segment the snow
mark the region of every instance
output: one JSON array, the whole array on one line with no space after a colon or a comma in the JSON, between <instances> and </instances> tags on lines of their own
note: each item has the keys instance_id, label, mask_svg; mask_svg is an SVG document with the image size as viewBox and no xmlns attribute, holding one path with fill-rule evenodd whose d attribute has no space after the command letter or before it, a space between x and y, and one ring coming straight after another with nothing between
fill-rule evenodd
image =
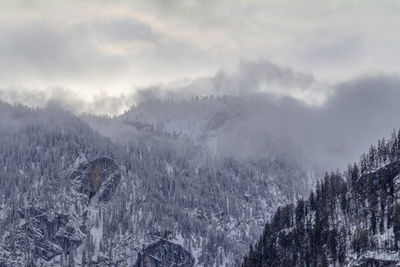
<instances>
[{"instance_id":1,"label":"snow","mask_svg":"<svg viewBox=\"0 0 400 267\"><path fill-rule=\"evenodd\" d=\"M196 247L198 246L192 246L191 253L192 257L193 256L195 260L194 266L200 266L198 267L202 266L199 262L199 257L201 256L202 252L202 250L200 246ZM200 241L199 243L201 244L202 242L202 237L199 237Z\"/></svg>"},{"instance_id":2,"label":"snow","mask_svg":"<svg viewBox=\"0 0 400 267\"><path fill-rule=\"evenodd\" d=\"M393 179L394 187L394 196L398 204L399 203L400 205L400 174L398 175Z\"/></svg>"},{"instance_id":3,"label":"snow","mask_svg":"<svg viewBox=\"0 0 400 267\"><path fill-rule=\"evenodd\" d=\"M100 242L101 242L103 235L103 222L102 218L99 218L99 223L98 227L94 226L90 229L90 233L93 239L95 246L95 251L99 251Z\"/></svg>"},{"instance_id":4,"label":"snow","mask_svg":"<svg viewBox=\"0 0 400 267\"><path fill-rule=\"evenodd\" d=\"M86 156L82 153L81 154L80 152L79 157L77 157L74 163L74 168L76 169L82 164L87 162L87 160Z\"/></svg>"},{"instance_id":5,"label":"snow","mask_svg":"<svg viewBox=\"0 0 400 267\"><path fill-rule=\"evenodd\" d=\"M119 128L114 130L125 136L133 145L114 143L95 132L77 118L71 115L67 122L53 114L53 120L44 117L42 126L34 133L28 132L12 146L2 142L10 152L21 151L14 158L22 158L21 162L9 163L4 167L5 173L12 169L15 173L25 176L21 184L27 184L29 198L21 193L12 196L24 203L23 208L34 207L37 201L50 221L60 214L66 217L67 225L62 224L57 230L56 236L65 237L81 245L73 250L76 265L80 266L84 249L88 257L88 249L94 247L94 260L102 256L99 251L100 244L106 246L104 256L109 250L113 261L121 260L121 265L132 265L135 261L137 253L144 247L158 241L151 235L152 231L172 230L176 237L171 241L191 251L197 266L209 266L214 263L204 262L204 256L217 250L218 256L209 260L222 259L223 266L231 266L232 260L247 251L249 242L256 239L261 232L265 222L278 205L287 203L289 193L280 189L278 176L265 174L270 168L258 169L254 165L235 161L227 167L224 161L198 163L197 157L209 158L217 153L221 139L240 118L240 105L219 100L210 104L205 102L185 103L182 109L173 104L158 111L147 110L144 106L127 115L133 122L136 118L153 124L161 131L180 132L182 136L191 136L200 146L179 139L175 142L191 152L179 152L168 139L149 130L137 146L138 129L131 132L135 135L129 137L131 125L121 132ZM117 161L123 177L117 186L116 192L108 203L99 203L97 195L91 198L81 189L83 183L73 176L83 164L106 155ZM27 135L38 157L34 167L24 156L32 151L23 142ZM113 127L121 125L122 121L115 121L104 130L105 135L113 136ZM0 207L0 219L6 217L5 207ZM27 222L16 219L13 226L21 226ZM160 190L160 177L166 181L166 186ZM226 252L230 246L236 250L236 255ZM209 155L200 149L209 145ZM41 235L40 226L31 231ZM170 189L168 185L176 182L176 189ZM159 143L153 144L154 136L158 137ZM55 257L51 263L57 263L61 258ZM280 174L286 174L286 169L280 170ZM301 178L298 174L290 176ZM99 194L105 188L100 187ZM245 200L245 193L250 201Z\"/></svg>"},{"instance_id":6,"label":"snow","mask_svg":"<svg viewBox=\"0 0 400 267\"><path fill-rule=\"evenodd\" d=\"M168 162L165 162L166 166L166 170L169 176L173 176L174 173L173 168Z\"/></svg>"},{"instance_id":7,"label":"snow","mask_svg":"<svg viewBox=\"0 0 400 267\"><path fill-rule=\"evenodd\" d=\"M172 238L171 242L182 246L183 248L185 244L185 240L181 233L177 233L173 239Z\"/></svg>"},{"instance_id":8,"label":"snow","mask_svg":"<svg viewBox=\"0 0 400 267\"><path fill-rule=\"evenodd\" d=\"M22 218L20 218L18 223L18 227L19 225L20 227L24 225L26 222L26 220Z\"/></svg>"}]
</instances>

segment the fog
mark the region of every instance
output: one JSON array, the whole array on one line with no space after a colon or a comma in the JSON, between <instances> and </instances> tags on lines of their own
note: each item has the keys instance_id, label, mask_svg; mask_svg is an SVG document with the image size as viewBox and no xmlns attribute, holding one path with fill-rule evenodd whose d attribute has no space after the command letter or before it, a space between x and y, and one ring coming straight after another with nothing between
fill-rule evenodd
<instances>
[{"instance_id":1,"label":"fog","mask_svg":"<svg viewBox=\"0 0 400 267\"><path fill-rule=\"evenodd\" d=\"M389 136L393 130L400 127L400 104L400 77L396 74L368 74L334 84L318 81L310 74L295 71L290 68L284 68L266 61L243 62L234 73L220 72L212 77L189 82L185 85L168 90L164 88L154 88L137 92L136 97L142 101L156 98L165 100L186 97L193 95L232 95L241 100L246 113L246 117L235 124L229 132L219 138L219 152L246 157L267 155L273 153L303 157L322 169L343 169L348 163L358 161L360 155L368 150L369 146L376 143L378 139Z\"/></svg>"},{"instance_id":2,"label":"fog","mask_svg":"<svg viewBox=\"0 0 400 267\"><path fill-rule=\"evenodd\" d=\"M81 98L64 88L54 88L40 91L23 88L0 90L0 98L11 103L21 103L31 106L57 105L76 114L87 113L117 115L130 108L130 106L156 99L164 101L173 100L178 102L198 96L211 95L218 96L229 95L235 98L235 108L243 109L244 116L237 120L217 138L217 146L219 154L243 158L269 156L273 154L302 158L322 169L342 169L350 162L358 161L360 154L367 151L370 145L376 143L378 138L388 137L392 130L400 127L399 115L400 111L400 77L395 74L388 75L380 74L365 75L349 80L333 84L317 80L309 73L296 71L287 67L282 67L267 61L242 61L234 72L220 71L213 76L181 82L138 88L134 91L117 97L110 97L106 95L97 95L88 100ZM186 116L183 108L181 116ZM130 133L124 129L124 135ZM109 136L111 131L105 131Z\"/></svg>"}]
</instances>

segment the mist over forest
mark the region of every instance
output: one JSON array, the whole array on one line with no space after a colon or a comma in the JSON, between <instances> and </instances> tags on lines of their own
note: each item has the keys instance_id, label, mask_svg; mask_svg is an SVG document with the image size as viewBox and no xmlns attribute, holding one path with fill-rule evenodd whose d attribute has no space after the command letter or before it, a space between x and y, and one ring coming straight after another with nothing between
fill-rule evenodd
<instances>
[{"instance_id":1,"label":"mist over forest","mask_svg":"<svg viewBox=\"0 0 400 267\"><path fill-rule=\"evenodd\" d=\"M1 0L0 5L0 267L48 267L125 266L148 267L260 267L399 266L400 260L400 69L399 0L327 1L253 0L249 1L207 0L86 1L72 0Z\"/></svg>"}]
</instances>

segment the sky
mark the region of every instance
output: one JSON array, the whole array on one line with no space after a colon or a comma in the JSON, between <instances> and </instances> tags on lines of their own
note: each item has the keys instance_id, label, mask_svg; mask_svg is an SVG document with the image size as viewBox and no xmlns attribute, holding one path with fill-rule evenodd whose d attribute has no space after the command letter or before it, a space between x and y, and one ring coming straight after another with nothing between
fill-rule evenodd
<instances>
[{"instance_id":1,"label":"sky","mask_svg":"<svg viewBox=\"0 0 400 267\"><path fill-rule=\"evenodd\" d=\"M0 98L11 101L37 104L55 98L62 98L72 102L95 103L90 112L117 114L137 100L137 93L150 88L182 88L184 84L201 84L202 80L213 79L245 73L249 79L262 77L263 83L246 83L247 88L239 89L264 91L296 97L309 104L322 104L337 84L368 75L396 75L400 66L400 49L399 20L400 2L396 0L377 1L373 0L307 0L303 1L287 0L248 0L244 1L213 0L194 1L182 0L113 1L93 0L84 1L70 0L0 0ZM270 72L274 68L291 72L295 83L270 83L270 78L276 79L279 72ZM111 108L117 105L121 107L117 110ZM198 87L199 94L205 91Z\"/></svg>"}]
</instances>

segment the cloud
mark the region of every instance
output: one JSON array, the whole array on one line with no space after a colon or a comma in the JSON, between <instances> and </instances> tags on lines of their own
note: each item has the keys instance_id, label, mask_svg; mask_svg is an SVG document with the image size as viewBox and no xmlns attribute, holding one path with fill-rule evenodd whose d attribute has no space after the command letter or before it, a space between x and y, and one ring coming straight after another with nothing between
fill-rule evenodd
<instances>
[{"instance_id":1,"label":"cloud","mask_svg":"<svg viewBox=\"0 0 400 267\"><path fill-rule=\"evenodd\" d=\"M105 2L103 7L94 1L84 3L60 1L50 3L44 0L43 3L24 6L6 5L1 12L5 15L0 17L0 33L2 37L0 41L0 82L4 85L12 86L19 84L29 87L66 87L71 88L82 97L107 90L109 94L119 94L127 91L131 91L134 84L145 85L157 82L164 82L197 75L205 70L212 71L206 54L190 44L171 37L157 30L153 25L144 23L135 18L131 11L133 7L127 7L119 1L114 5L109 5ZM194 66L192 60L197 61Z\"/></svg>"},{"instance_id":2,"label":"cloud","mask_svg":"<svg viewBox=\"0 0 400 267\"><path fill-rule=\"evenodd\" d=\"M145 40L148 41L155 41L159 38L152 30L149 26L141 23L131 18L126 17L124 18L120 18L110 21L102 22L98 22L95 26L97 31L103 38L112 42L117 41Z\"/></svg>"},{"instance_id":3,"label":"cloud","mask_svg":"<svg viewBox=\"0 0 400 267\"><path fill-rule=\"evenodd\" d=\"M400 108L397 102L400 97L400 76L383 74L365 75L342 82L328 84L318 81L313 75L286 67L282 67L267 61L243 61L235 71L221 71L212 76L182 82L138 88L131 94L110 95L106 92L94 94L89 98L83 98L66 88L54 87L37 90L21 86L0 89L0 98L11 103L17 102L35 106L45 106L50 103L78 113L87 112L98 114L119 114L135 103L158 99L164 100L171 99L189 99L195 96L212 94L216 96L231 95L236 97L239 109L243 109L246 115L225 135L218 141L220 153L232 155L240 151L241 157L258 156L270 153L281 153L305 158L323 170L341 168L351 161L357 161L360 154L379 138L389 135L394 128L399 128L398 116ZM309 97L320 96L314 101L310 101Z\"/></svg>"},{"instance_id":4,"label":"cloud","mask_svg":"<svg viewBox=\"0 0 400 267\"><path fill-rule=\"evenodd\" d=\"M400 108L398 101L400 97L400 75L366 75L358 78L334 85L330 94L322 105L312 107L292 98L276 98L266 95L258 95L250 101L251 106L257 107L256 111L233 132L232 140L226 139L221 141L227 142L224 147L235 147L235 151L249 151L250 155L257 152L258 155L267 154L275 151L289 155L299 156L323 170L329 170L338 168L343 170L347 163L357 161L362 152L366 152L371 144L375 144L379 138L388 137L393 129L400 129L400 123L398 119ZM257 140L250 146L246 142L244 147L239 147L245 140ZM271 138L270 144L262 145L263 140Z\"/></svg>"},{"instance_id":5,"label":"cloud","mask_svg":"<svg viewBox=\"0 0 400 267\"><path fill-rule=\"evenodd\" d=\"M130 107L134 101L133 95L127 95L111 96L106 94L105 92L101 93L97 93L86 99L81 98L81 97L68 88L54 87L42 89L35 89L19 86L21 87L14 87L0 88L0 100L2 100L12 104L19 103L33 107L44 107L50 105L55 105L64 109L71 111L76 114L88 113L102 115L102 114L115 115L122 113Z\"/></svg>"},{"instance_id":6,"label":"cloud","mask_svg":"<svg viewBox=\"0 0 400 267\"><path fill-rule=\"evenodd\" d=\"M328 64L337 67L339 70L343 65L348 64L353 65L354 62L363 62L365 54L365 44L361 35L357 33L348 33L344 34L332 33L328 31L319 31L314 33L308 44L304 49L302 55L304 59L314 63L314 66L319 66L323 67Z\"/></svg>"},{"instance_id":7,"label":"cloud","mask_svg":"<svg viewBox=\"0 0 400 267\"><path fill-rule=\"evenodd\" d=\"M107 90L93 92L84 96L67 87L54 86L50 87L28 87L23 85L15 86L3 86L0 90L0 98L11 103L17 102L32 106L45 106L47 102L56 102L63 107L76 113L89 112L95 114L106 114L115 115L119 114L134 104L154 99L187 99L195 96L208 95L223 96L221 95L244 96L259 93L266 93L277 96L293 96L309 104L321 104L329 91L329 85L317 81L311 74L295 71L290 68L281 67L266 60L252 61L242 60L235 71L220 71L211 76L178 82L136 88L129 92L125 93L109 94Z\"/></svg>"},{"instance_id":8,"label":"cloud","mask_svg":"<svg viewBox=\"0 0 400 267\"><path fill-rule=\"evenodd\" d=\"M370 145L376 143L376 139L385 136L387 137L394 128L399 129L400 125L397 116L400 112L400 107L397 100L400 99L400 76L396 75L367 75L345 82L341 83L335 86L335 93L321 109L320 122L323 127L320 128L322 141L329 141L332 137L335 142L331 142L331 151L337 150L338 154L343 154L347 153L350 157L356 159L359 155L361 151L365 151Z\"/></svg>"},{"instance_id":9,"label":"cloud","mask_svg":"<svg viewBox=\"0 0 400 267\"><path fill-rule=\"evenodd\" d=\"M137 89L135 95L138 103L152 98L165 99L171 98L178 99L186 99L195 96L206 95L223 96L221 95L244 96L259 93L261 94L266 93L277 96L290 96L300 100L308 104L317 105L321 104L329 94L332 88L330 84L316 80L312 74L296 71L288 67L283 67L266 60L251 61L242 59L237 67L235 71L229 71L219 70L216 74L211 76L174 83L164 84L158 86L146 87Z\"/></svg>"},{"instance_id":10,"label":"cloud","mask_svg":"<svg viewBox=\"0 0 400 267\"><path fill-rule=\"evenodd\" d=\"M68 84L68 80L91 78L96 79L99 71L107 73L112 77L117 71L123 71L124 64L120 58L110 55L103 54L84 26L79 26L61 31L57 28L42 22L36 22L27 25L17 26L12 28L0 26L0 34L2 37L0 41L0 55L2 59L0 66L0 80L7 84L18 83L23 80L24 84L29 86L36 81L47 81L51 84L64 83Z\"/></svg>"},{"instance_id":11,"label":"cloud","mask_svg":"<svg viewBox=\"0 0 400 267\"><path fill-rule=\"evenodd\" d=\"M301 157L323 170L342 168L349 162L357 161L360 155L368 149L371 144L375 144L379 138L389 135L393 129L400 129L399 115L400 107L397 102L400 97L400 76L385 74L364 75L346 81L328 85L320 82L307 73L297 72L289 68L283 68L268 62L248 62L242 64L234 73L220 73L212 77L189 82L185 86L170 88L169 94L166 89L156 87L149 90L141 90L137 95L141 100L158 99L180 99L198 94L233 95L237 97L233 105L238 110L243 110L244 114L243 120L236 121L232 128L217 141L218 150L224 155L232 155L239 157L247 157L274 154L282 154L297 158ZM293 97L292 87L305 91L305 96L310 95L314 96L322 92L326 92L320 96L323 100L317 104L310 105L308 99ZM281 90L266 90L263 84L280 86Z\"/></svg>"},{"instance_id":12,"label":"cloud","mask_svg":"<svg viewBox=\"0 0 400 267\"><path fill-rule=\"evenodd\" d=\"M338 0L334 1L263 1L259 0L239 1L220 0L214 1L172 1L152 0L146 1L64 0L54 1L6 0L0 2L0 98L12 103L18 102L34 106L44 106L52 103L77 113L88 112L96 114L119 114L136 103L153 99L185 99L200 95L232 95L250 102L255 108L251 118L243 122L230 137L220 143L226 148L231 144L237 145L244 135L256 140L250 152L265 153L264 136L270 136L269 147L275 150L286 144L304 152L307 158L315 160L317 165L329 168L341 167L350 160L355 160L369 145L399 126L397 121L400 80L398 75L400 35L395 34L400 26L398 14L400 2L396 0L378 1L371 0L359 1Z\"/></svg>"},{"instance_id":13,"label":"cloud","mask_svg":"<svg viewBox=\"0 0 400 267\"><path fill-rule=\"evenodd\" d=\"M396 10L400 7L398 1L331 1L325 2L310 0L300 2L286 1L229 1L225 0L209 1L125 1L121 0L111 1L98 0L84 1L71 0L47 1L17 1L1 1L0 32L2 37L0 41L0 83L4 85L20 84L25 86L52 87L56 86L72 88L82 97L106 90L109 94L134 93L134 87L209 76L221 69L232 71L242 58L256 62L263 58L313 74L317 80L335 82L353 77L367 71L397 71L400 66L395 59L399 53L397 48L400 38L394 33L400 25Z\"/></svg>"}]
</instances>

